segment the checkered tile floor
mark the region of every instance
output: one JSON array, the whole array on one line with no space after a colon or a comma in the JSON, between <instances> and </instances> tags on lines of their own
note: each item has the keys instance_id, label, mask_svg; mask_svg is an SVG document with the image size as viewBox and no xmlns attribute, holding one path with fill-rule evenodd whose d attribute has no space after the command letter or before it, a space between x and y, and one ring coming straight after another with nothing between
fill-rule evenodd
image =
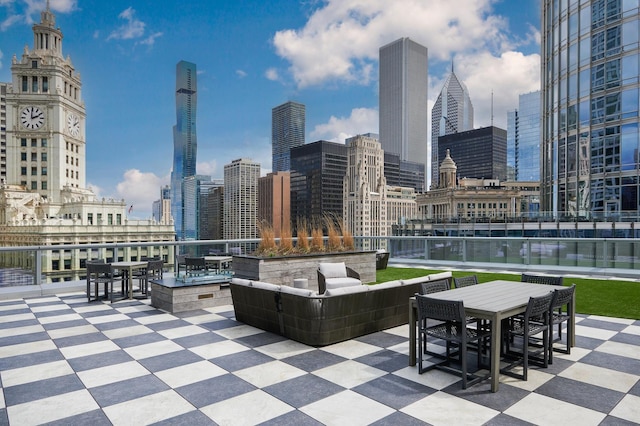
<instances>
[{"instance_id":1,"label":"checkered tile floor","mask_svg":"<svg viewBox=\"0 0 640 426\"><path fill-rule=\"evenodd\" d=\"M436 370L418 376L416 367L408 367L408 329L407 325L327 347L314 348L235 322L232 306L171 315L153 308L145 301L125 301L112 304L96 302L88 304L83 293L62 296L0 302L0 424L18 425L41 424L139 425L144 424L224 425L259 424L397 425L508 424L619 425L640 423L640 321L589 316L577 318L577 345L570 355L555 354L553 365L546 369L531 368L527 382L502 376L499 393L490 393L487 381L463 391L456 376Z\"/></svg>"}]
</instances>

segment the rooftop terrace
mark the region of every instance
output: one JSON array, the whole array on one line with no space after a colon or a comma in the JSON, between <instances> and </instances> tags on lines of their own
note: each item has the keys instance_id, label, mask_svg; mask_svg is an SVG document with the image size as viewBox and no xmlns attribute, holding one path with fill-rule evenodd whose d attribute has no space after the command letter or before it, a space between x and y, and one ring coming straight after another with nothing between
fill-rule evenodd
<instances>
[{"instance_id":1,"label":"rooftop terrace","mask_svg":"<svg viewBox=\"0 0 640 426\"><path fill-rule=\"evenodd\" d=\"M554 363L547 369L531 368L527 382L502 376L500 390L491 394L488 381L461 391L458 377L435 369L419 376L416 367L408 367L408 329L406 325L322 348L310 347L235 321L232 305L172 315L149 306L148 299L113 303L87 302L84 292L48 296L0 301L0 424L21 425L45 423L58 424L218 424L222 425L259 424L378 424L448 424L508 424L619 425L640 423L640 321L584 315L577 316L576 346L570 355L554 354Z\"/></svg>"}]
</instances>

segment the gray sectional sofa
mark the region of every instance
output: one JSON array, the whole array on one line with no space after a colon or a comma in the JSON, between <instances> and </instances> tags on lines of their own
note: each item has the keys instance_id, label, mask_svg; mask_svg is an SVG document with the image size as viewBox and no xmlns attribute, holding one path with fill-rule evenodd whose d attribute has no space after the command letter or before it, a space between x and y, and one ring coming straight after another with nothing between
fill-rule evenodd
<instances>
[{"instance_id":1,"label":"gray sectional sofa","mask_svg":"<svg viewBox=\"0 0 640 426\"><path fill-rule=\"evenodd\" d=\"M444 272L406 280L391 281L375 285L360 285L349 287L330 289L319 295L310 290L276 285L258 281L234 278L230 284L232 298L236 319L249 325L278 334L311 346L324 346L400 325L408 323L409 298L419 292L420 284L430 280L446 278L451 281L451 272Z\"/></svg>"}]
</instances>

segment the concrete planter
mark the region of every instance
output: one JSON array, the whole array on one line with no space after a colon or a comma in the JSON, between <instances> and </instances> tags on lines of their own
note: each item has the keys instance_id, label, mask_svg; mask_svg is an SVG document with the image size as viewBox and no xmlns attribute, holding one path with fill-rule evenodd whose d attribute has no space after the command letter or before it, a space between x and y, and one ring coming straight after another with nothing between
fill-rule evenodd
<instances>
[{"instance_id":1,"label":"concrete planter","mask_svg":"<svg viewBox=\"0 0 640 426\"><path fill-rule=\"evenodd\" d=\"M233 263L234 277L267 282L279 285L293 286L294 279L306 278L310 289L317 291L318 287L317 274L318 265L322 262L343 262L360 274L361 279L363 283L376 282L376 254L374 250L365 252L349 252L313 254L275 257L233 256Z\"/></svg>"}]
</instances>

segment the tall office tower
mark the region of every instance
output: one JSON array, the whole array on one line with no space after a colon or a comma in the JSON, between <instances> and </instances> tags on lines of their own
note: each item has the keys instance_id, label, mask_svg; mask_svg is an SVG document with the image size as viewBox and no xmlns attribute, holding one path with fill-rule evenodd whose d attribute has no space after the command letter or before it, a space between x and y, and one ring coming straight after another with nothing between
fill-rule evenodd
<instances>
[{"instance_id":1,"label":"tall office tower","mask_svg":"<svg viewBox=\"0 0 640 426\"><path fill-rule=\"evenodd\" d=\"M526 94L520 94L518 109L508 112L507 129L507 173L510 180L521 181L540 181L540 90Z\"/></svg>"},{"instance_id":2,"label":"tall office tower","mask_svg":"<svg viewBox=\"0 0 640 426\"><path fill-rule=\"evenodd\" d=\"M206 200L204 203L206 211L206 223L200 228L203 232L201 238L207 240L223 240L223 217L224 213L223 209L224 203L224 182L221 186L217 186L210 189L206 196Z\"/></svg>"},{"instance_id":3,"label":"tall office tower","mask_svg":"<svg viewBox=\"0 0 640 426\"><path fill-rule=\"evenodd\" d=\"M555 216L604 217L616 218L625 215L637 216L639 208L639 131L638 72L640 12L636 1L602 0L560 2L544 0L542 4L541 42L542 50L542 123L541 208Z\"/></svg>"},{"instance_id":4,"label":"tall office tower","mask_svg":"<svg viewBox=\"0 0 640 426\"><path fill-rule=\"evenodd\" d=\"M449 149L451 158L455 158L457 169L458 178L472 178L506 180L507 172L506 162L507 148L506 138L507 134L506 130L491 126L483 128L441 136L439 146L439 156L444 159Z\"/></svg>"},{"instance_id":5,"label":"tall office tower","mask_svg":"<svg viewBox=\"0 0 640 426\"><path fill-rule=\"evenodd\" d=\"M295 102L289 101L272 109L272 172L290 171L290 149L305 144L305 105Z\"/></svg>"},{"instance_id":6,"label":"tall office tower","mask_svg":"<svg viewBox=\"0 0 640 426\"><path fill-rule=\"evenodd\" d=\"M7 176L7 148L6 125L6 96L8 84L0 82L0 183L5 183Z\"/></svg>"},{"instance_id":7,"label":"tall office tower","mask_svg":"<svg viewBox=\"0 0 640 426\"><path fill-rule=\"evenodd\" d=\"M258 205L258 220L260 223L264 222L273 228L275 238L281 238L283 229L291 232L291 225L290 186L290 172L281 172L268 173L267 176L259 178L258 189L258 194L259 198Z\"/></svg>"},{"instance_id":8,"label":"tall office tower","mask_svg":"<svg viewBox=\"0 0 640 426\"><path fill-rule=\"evenodd\" d=\"M427 171L428 131L428 109L427 105L428 89L428 65L427 48L408 38L403 38L379 48L379 117L380 141L383 151L399 155L401 160L416 162L424 164Z\"/></svg>"},{"instance_id":9,"label":"tall office tower","mask_svg":"<svg viewBox=\"0 0 640 426\"><path fill-rule=\"evenodd\" d=\"M180 61L176 66L176 124L173 128L174 152L171 179L171 204L177 241L186 239L185 228L184 206L182 192L183 180L187 177L195 175L196 171L197 142L196 131L197 91L197 81L196 64L184 61Z\"/></svg>"},{"instance_id":10,"label":"tall office tower","mask_svg":"<svg viewBox=\"0 0 640 426\"><path fill-rule=\"evenodd\" d=\"M439 173L438 169L442 159L445 158L440 156L441 150L439 148L439 137L446 135L467 131L473 129L474 110L470 98L468 90L462 81L459 80L454 71L452 65L452 70L447 78L439 95L432 109L431 158L431 184L433 188L438 188Z\"/></svg>"},{"instance_id":11,"label":"tall office tower","mask_svg":"<svg viewBox=\"0 0 640 426\"><path fill-rule=\"evenodd\" d=\"M183 223L184 225L183 232L185 240L196 240L200 239L200 217L202 208L201 203L201 195L207 192L209 187L212 186L211 177L204 175L195 175L185 177L182 184L183 212Z\"/></svg>"},{"instance_id":12,"label":"tall office tower","mask_svg":"<svg viewBox=\"0 0 640 426\"><path fill-rule=\"evenodd\" d=\"M258 180L260 176L260 164L249 159L237 159L224 166L224 216L223 235L224 239L236 239L257 238L258 186Z\"/></svg>"},{"instance_id":13,"label":"tall office tower","mask_svg":"<svg viewBox=\"0 0 640 426\"><path fill-rule=\"evenodd\" d=\"M165 186L160 189L160 199L153 202L152 212L152 216L155 221L162 224L167 224L171 223L171 191L169 186Z\"/></svg>"},{"instance_id":14,"label":"tall office tower","mask_svg":"<svg viewBox=\"0 0 640 426\"><path fill-rule=\"evenodd\" d=\"M293 148L291 152L291 216L294 234L298 224L302 220L310 224L321 224L325 214L337 218L341 218L343 213L343 180L345 176L347 163L347 148L344 144L325 141L321 140Z\"/></svg>"}]
</instances>

